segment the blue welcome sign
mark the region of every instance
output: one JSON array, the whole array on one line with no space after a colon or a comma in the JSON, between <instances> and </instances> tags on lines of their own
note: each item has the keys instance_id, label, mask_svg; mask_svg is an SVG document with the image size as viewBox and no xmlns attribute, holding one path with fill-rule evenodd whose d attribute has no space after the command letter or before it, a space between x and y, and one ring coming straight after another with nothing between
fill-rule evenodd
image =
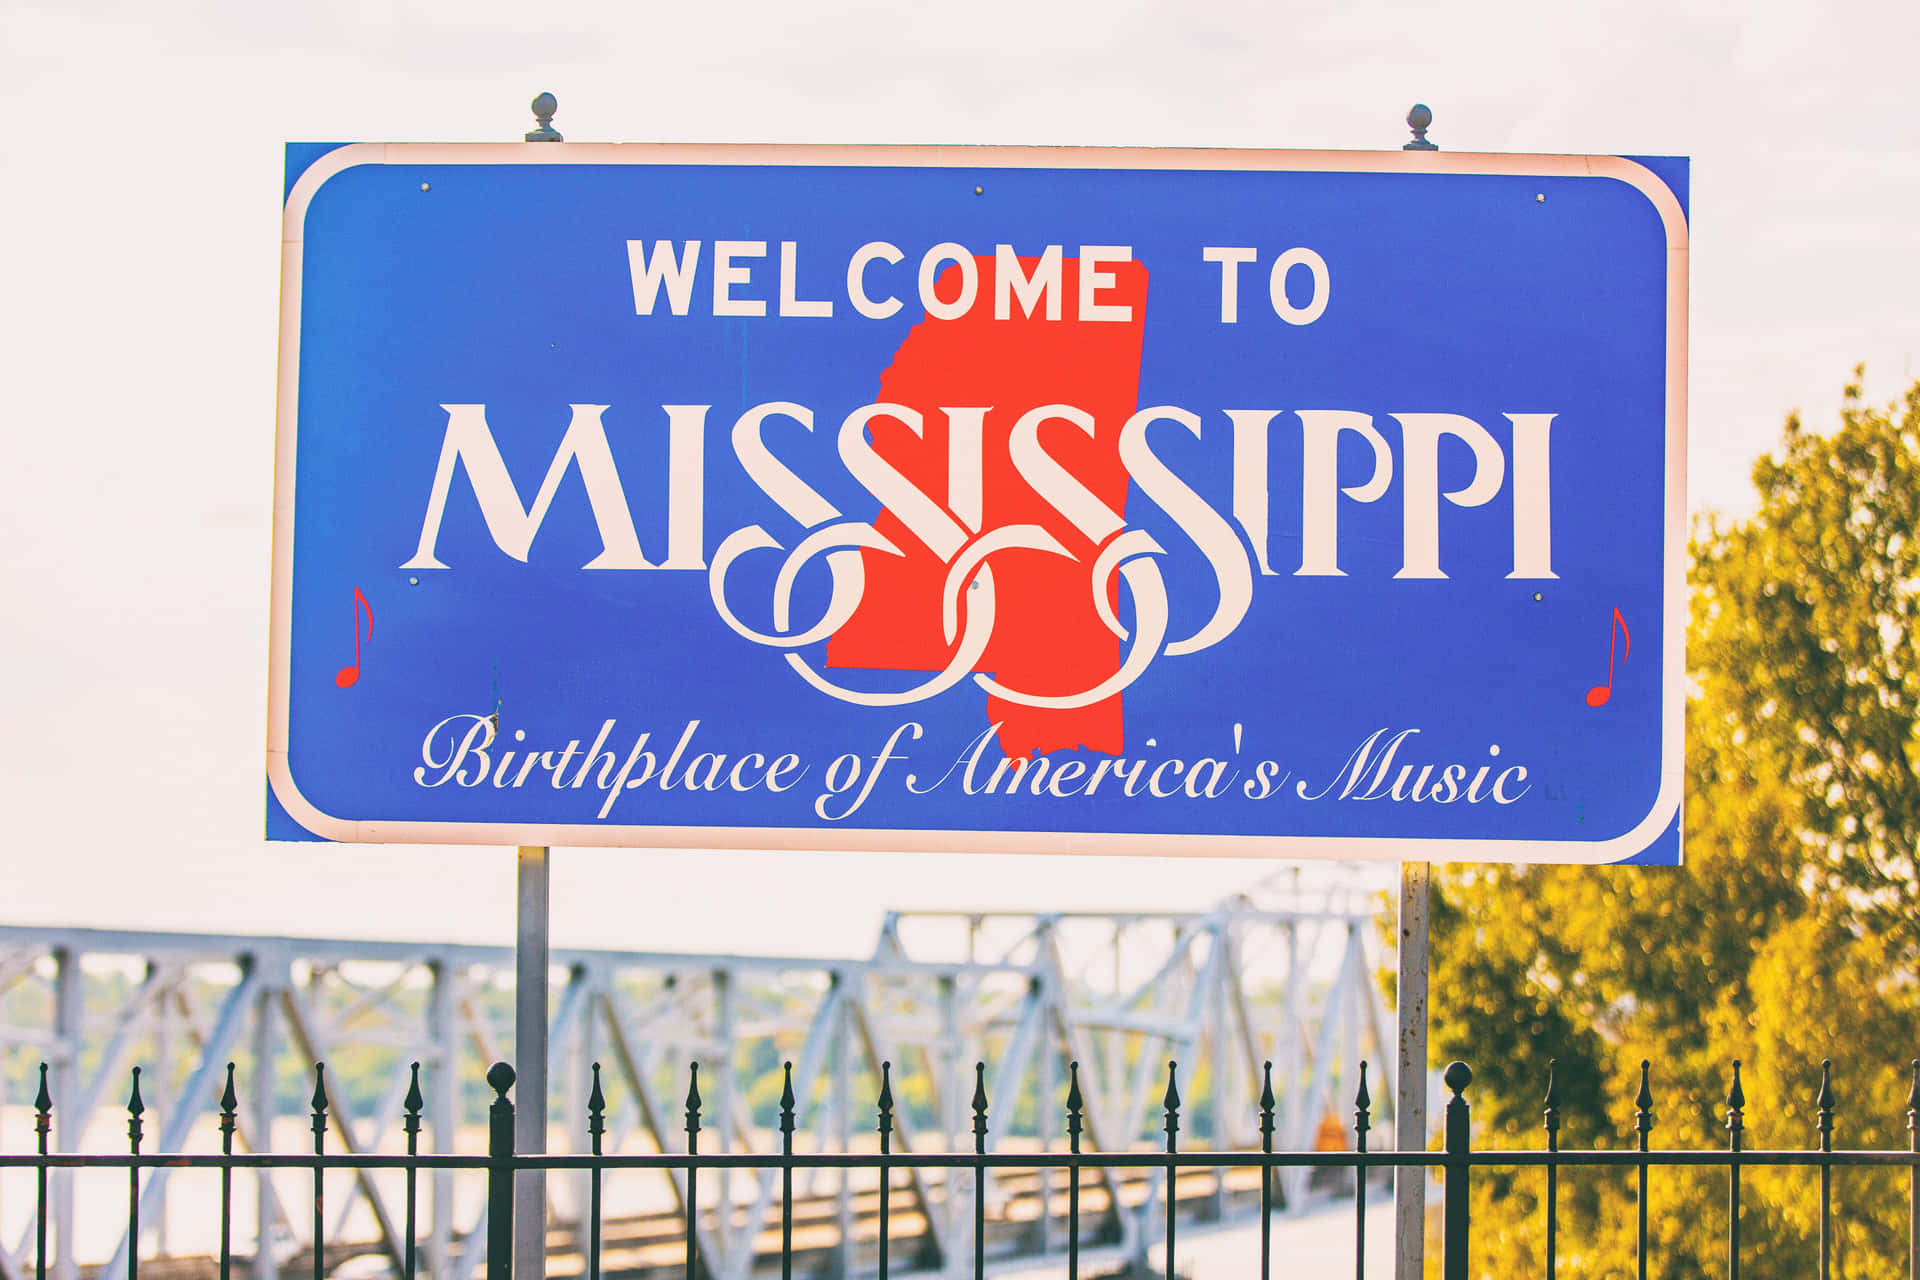
<instances>
[{"instance_id":1,"label":"blue welcome sign","mask_svg":"<svg viewBox=\"0 0 1920 1280\"><path fill-rule=\"evenodd\" d=\"M1214 854L1588 862L1678 860L1682 762L1687 173L1684 160L1453 154L567 145L290 147L284 242L268 770L279 820L330 840Z\"/></svg>"}]
</instances>

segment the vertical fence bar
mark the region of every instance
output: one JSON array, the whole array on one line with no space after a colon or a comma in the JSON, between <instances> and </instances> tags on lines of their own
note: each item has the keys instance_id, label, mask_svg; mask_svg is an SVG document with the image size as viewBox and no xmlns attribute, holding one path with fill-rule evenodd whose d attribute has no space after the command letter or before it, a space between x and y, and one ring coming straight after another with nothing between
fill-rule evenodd
<instances>
[{"instance_id":1,"label":"vertical fence bar","mask_svg":"<svg viewBox=\"0 0 1920 1280\"><path fill-rule=\"evenodd\" d=\"M880 1162L877 1280L887 1280L889 1267L890 1237L890 1189L891 1171L887 1158L890 1154L890 1139L893 1126L893 1098L890 1086L890 1062L882 1061L882 1082L878 1100L878 1123Z\"/></svg>"},{"instance_id":2,"label":"vertical fence bar","mask_svg":"<svg viewBox=\"0 0 1920 1280\"><path fill-rule=\"evenodd\" d=\"M129 1163L128 1258L128 1280L137 1280L140 1233L138 1157L142 1138L142 1116L145 1109L140 1090L141 1067L135 1066L132 1070L132 1089L128 1104L130 1153L135 1159Z\"/></svg>"},{"instance_id":3,"label":"vertical fence bar","mask_svg":"<svg viewBox=\"0 0 1920 1280\"><path fill-rule=\"evenodd\" d=\"M1070 1083L1067 1099L1067 1130L1069 1142L1068 1280L1078 1280L1080 1235L1079 1216L1081 1169L1080 1165L1083 1097L1078 1080L1078 1061L1070 1062Z\"/></svg>"},{"instance_id":4,"label":"vertical fence bar","mask_svg":"<svg viewBox=\"0 0 1920 1280\"><path fill-rule=\"evenodd\" d=\"M324 1234L324 1166L316 1160L313 1170L313 1195L312 1270L313 1280L325 1280ZM313 1153L316 1157L323 1155L327 1120L328 1101L324 1084L324 1064L315 1063L315 1088L311 1100L312 1113Z\"/></svg>"},{"instance_id":5,"label":"vertical fence bar","mask_svg":"<svg viewBox=\"0 0 1920 1280\"><path fill-rule=\"evenodd\" d=\"M236 1066L230 1061L226 1069L225 1085L220 1101L219 1129L221 1134L222 1157L221 1172L221 1210L219 1280L230 1280L232 1256L232 1168L233 1141L237 1123L238 1101L234 1075Z\"/></svg>"},{"instance_id":6,"label":"vertical fence bar","mask_svg":"<svg viewBox=\"0 0 1920 1280\"><path fill-rule=\"evenodd\" d=\"M48 1063L42 1062L39 1067L39 1087L35 1102L35 1127L38 1153L41 1158L36 1167L36 1280L47 1280L48 1185L48 1157L53 1105L48 1083Z\"/></svg>"},{"instance_id":7,"label":"vertical fence bar","mask_svg":"<svg viewBox=\"0 0 1920 1280\"><path fill-rule=\"evenodd\" d=\"M1920 1163L1911 1163L1909 1167L1909 1280L1920 1280ZM1909 1152L1920 1153L1920 1058L1911 1061L1911 1083L1907 1103L1907 1127L1909 1134Z\"/></svg>"},{"instance_id":8,"label":"vertical fence bar","mask_svg":"<svg viewBox=\"0 0 1920 1280\"><path fill-rule=\"evenodd\" d=\"M1177 1212L1177 1167L1175 1156L1177 1151L1178 1111L1181 1101L1176 1085L1177 1063L1169 1060L1169 1081L1163 1100L1165 1115L1164 1128L1166 1136L1166 1179L1165 1202L1166 1224L1164 1280L1175 1280L1175 1251Z\"/></svg>"},{"instance_id":9,"label":"vertical fence bar","mask_svg":"<svg viewBox=\"0 0 1920 1280\"><path fill-rule=\"evenodd\" d=\"M601 1083L601 1064L595 1061L591 1066L592 1084L588 1100L588 1127L591 1154L596 1158L590 1171L589 1192L588 1280L601 1280L603 1170L598 1160L603 1154L606 1103Z\"/></svg>"},{"instance_id":10,"label":"vertical fence bar","mask_svg":"<svg viewBox=\"0 0 1920 1280\"><path fill-rule=\"evenodd\" d=\"M1820 1217L1819 1238L1820 1280L1829 1280L1831 1244L1831 1200L1832 1160L1823 1160L1820 1167ZM1820 1151L1824 1154L1830 1154L1832 1150L1833 1113L1836 1105L1836 1097L1831 1086L1831 1059L1822 1061L1822 1076L1821 1085L1816 1101Z\"/></svg>"},{"instance_id":11,"label":"vertical fence bar","mask_svg":"<svg viewBox=\"0 0 1920 1280\"><path fill-rule=\"evenodd\" d=\"M1637 1243L1637 1280L1648 1280L1648 1229L1649 1165L1643 1158L1638 1164ZM1635 1127L1638 1151L1644 1155L1649 1149L1650 1132L1654 1124L1653 1099L1650 1088L1650 1060L1643 1059L1640 1069L1640 1081L1636 1099Z\"/></svg>"},{"instance_id":12,"label":"vertical fence bar","mask_svg":"<svg viewBox=\"0 0 1920 1280\"><path fill-rule=\"evenodd\" d=\"M791 1280L792 1268L792 1228L793 1134L796 1126L795 1111L796 1098L793 1089L791 1060L784 1063L784 1083L780 1103L779 1127L782 1135L781 1270L782 1280Z\"/></svg>"},{"instance_id":13,"label":"vertical fence bar","mask_svg":"<svg viewBox=\"0 0 1920 1280\"><path fill-rule=\"evenodd\" d=\"M1556 1270L1557 1250L1557 1170L1558 1136L1561 1125L1556 1080L1557 1060L1550 1059L1547 1090L1543 1101L1544 1127L1547 1137L1548 1160L1547 1165L1545 1272L1547 1280L1552 1280Z\"/></svg>"},{"instance_id":14,"label":"vertical fence bar","mask_svg":"<svg viewBox=\"0 0 1920 1280\"><path fill-rule=\"evenodd\" d=\"M974 1115L973 1128L975 1149L973 1203L974 1228L973 1233L974 1259L974 1280L984 1280L985 1183L985 1142L988 1126L988 1100L984 1083L985 1062L977 1062L976 1067L976 1086L971 1102Z\"/></svg>"},{"instance_id":15,"label":"vertical fence bar","mask_svg":"<svg viewBox=\"0 0 1920 1280\"><path fill-rule=\"evenodd\" d=\"M1261 1167L1260 1280L1270 1280L1271 1262L1271 1219L1273 1207L1273 1185L1275 1170L1271 1160L1274 1144L1276 1098L1272 1088L1272 1064L1270 1060L1263 1063L1263 1086L1259 1101L1263 1154L1268 1158Z\"/></svg>"},{"instance_id":16,"label":"vertical fence bar","mask_svg":"<svg viewBox=\"0 0 1920 1280\"><path fill-rule=\"evenodd\" d=\"M485 1079L496 1095L489 1108L489 1157L486 1214L486 1280L511 1280L513 1267L515 1177L515 1107L506 1095L516 1078L513 1068L504 1062L495 1062L487 1071Z\"/></svg>"},{"instance_id":17,"label":"vertical fence bar","mask_svg":"<svg viewBox=\"0 0 1920 1280\"><path fill-rule=\"evenodd\" d=\"M690 1158L687 1168L685 1233L686 1237L685 1280L697 1280L698 1256L698 1172ZM698 1090L698 1063L693 1061L690 1065L690 1084L685 1103L686 1111L687 1155L691 1157L698 1155L699 1118L701 1099Z\"/></svg>"},{"instance_id":18,"label":"vertical fence bar","mask_svg":"<svg viewBox=\"0 0 1920 1280\"><path fill-rule=\"evenodd\" d=\"M411 1063L409 1088L403 1102L404 1113L403 1122L408 1159L405 1171L406 1218L403 1263L403 1280L416 1280L417 1256L418 1140L425 1100L420 1087L420 1062Z\"/></svg>"},{"instance_id":19,"label":"vertical fence bar","mask_svg":"<svg viewBox=\"0 0 1920 1280\"><path fill-rule=\"evenodd\" d=\"M1733 1062L1732 1084L1727 1097L1728 1111L1726 1125L1729 1132L1729 1224L1728 1231L1729 1253L1729 1280L1739 1280L1740 1178L1739 1154L1742 1149L1745 1098L1740 1075L1741 1062L1736 1058Z\"/></svg>"},{"instance_id":20,"label":"vertical fence bar","mask_svg":"<svg viewBox=\"0 0 1920 1280\"><path fill-rule=\"evenodd\" d=\"M1470 1152L1470 1109L1462 1093L1472 1080L1472 1071L1463 1061L1449 1063L1443 1074L1443 1082L1453 1095L1446 1105L1444 1128L1445 1192L1443 1258L1443 1280L1470 1280L1470 1175L1466 1158Z\"/></svg>"},{"instance_id":21,"label":"vertical fence bar","mask_svg":"<svg viewBox=\"0 0 1920 1280\"><path fill-rule=\"evenodd\" d=\"M1365 1157L1367 1153L1367 1133L1370 1127L1370 1096L1367 1085L1367 1064L1364 1060L1359 1063L1359 1086L1355 1101L1356 1155L1360 1157L1355 1169L1355 1195L1356 1233L1355 1270L1356 1280L1364 1280L1365 1242L1366 1180L1369 1170Z\"/></svg>"}]
</instances>

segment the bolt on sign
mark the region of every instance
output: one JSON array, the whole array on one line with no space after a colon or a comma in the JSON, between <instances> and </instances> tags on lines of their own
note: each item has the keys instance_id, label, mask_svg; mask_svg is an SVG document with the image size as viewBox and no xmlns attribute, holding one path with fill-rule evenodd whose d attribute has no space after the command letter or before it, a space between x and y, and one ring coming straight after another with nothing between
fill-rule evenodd
<instances>
[{"instance_id":1,"label":"bolt on sign","mask_svg":"<svg viewBox=\"0 0 1920 1280\"><path fill-rule=\"evenodd\" d=\"M362 841L1676 862L1680 843L1687 240L1685 160L1508 154L567 145L292 145L285 203L268 758L274 831Z\"/></svg>"}]
</instances>

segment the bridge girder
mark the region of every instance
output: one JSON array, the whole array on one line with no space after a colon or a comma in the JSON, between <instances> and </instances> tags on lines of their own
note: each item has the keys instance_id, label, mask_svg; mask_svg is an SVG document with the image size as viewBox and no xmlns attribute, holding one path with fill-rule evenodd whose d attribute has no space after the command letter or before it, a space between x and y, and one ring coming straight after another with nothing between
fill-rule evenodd
<instances>
[{"instance_id":1,"label":"bridge girder","mask_svg":"<svg viewBox=\"0 0 1920 1280\"><path fill-rule=\"evenodd\" d=\"M586 1151L585 1107L596 1061L609 1107L605 1151L683 1150L678 1097L689 1061L701 1064L704 1151L777 1150L771 1119L781 1063L793 1062L801 1149L854 1149L872 1141L872 1103L882 1062L892 1063L898 1151L970 1148L972 1063L988 1063L990 1144L1060 1144L1069 1066L1079 1064L1088 1149L1124 1149L1157 1128L1167 1061L1180 1061L1193 1147L1256 1148L1262 1063L1273 1062L1279 1149L1313 1148L1324 1117L1347 1105L1363 1054L1378 1065L1373 1096L1391 1100L1392 1024L1378 992L1377 890L1323 870L1310 885L1291 871L1203 912L890 912L865 959L576 950L552 952L550 1152ZM331 1146L350 1153L400 1150L399 1120L411 1062L424 1064L423 1151L484 1151L477 1081L490 1061L510 1058L512 949L433 943L0 926L0 1118L21 1114L41 1060L51 1065L58 1151L118 1150L126 1072L138 1062L157 1151L190 1149L207 1135L228 1061L242 1063L238 1150L300 1150L311 1062L329 1061ZM748 1280L776 1175L722 1170L702 1176L697 1246L716 1280ZM451 1172L433 1173L425 1200L423 1268L439 1279L472 1280L485 1241L474 1198ZM957 1267L970 1249L972 1178L903 1171L908 1205L925 1211L932 1252ZM287 1256L305 1246L299 1189L261 1170L251 1191L256 1280L273 1280ZM396 1252L395 1182L361 1173L331 1217L329 1235ZM57 1170L50 1195L55 1280L77 1280L80 1261L108 1257L101 1228L82 1219L74 1172ZM142 1256L203 1252L183 1214L169 1212L168 1171L155 1169L142 1194ZM0 1280L23 1280L31 1254L30 1196L0 1194ZM1124 1248L1141 1257L1157 1235L1158 1171L1140 1208L1119 1214ZM824 1171L806 1191L833 1200L842 1241L851 1240L857 1182ZM586 1200L584 1174L549 1178L552 1223L577 1224ZM685 1205L683 1175L630 1196L630 1203ZM1056 1248L1051 1184L1039 1181L1041 1250ZM1279 1184L1286 1204L1304 1202L1306 1170L1285 1170ZM1227 1212L1225 1179L1216 1187L1216 1214ZM989 1178L988 1213L1003 1208ZM842 1252L841 1275L864 1264ZM125 1259L122 1235L106 1274Z\"/></svg>"}]
</instances>

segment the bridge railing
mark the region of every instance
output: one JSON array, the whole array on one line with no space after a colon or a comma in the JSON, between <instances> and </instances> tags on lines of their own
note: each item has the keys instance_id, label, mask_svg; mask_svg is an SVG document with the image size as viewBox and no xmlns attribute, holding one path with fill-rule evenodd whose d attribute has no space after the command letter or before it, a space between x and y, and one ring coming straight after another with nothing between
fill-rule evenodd
<instances>
[{"instance_id":1,"label":"bridge railing","mask_svg":"<svg viewBox=\"0 0 1920 1280\"><path fill-rule=\"evenodd\" d=\"M1346 1171L1354 1224L1353 1275L1364 1277L1369 1246L1367 1208L1377 1172L1438 1169L1446 1183L1441 1244L1443 1280L1463 1280L1480 1273L1473 1248L1470 1184L1477 1169L1544 1169L1544 1275L1554 1276L1558 1260L1558 1174L1571 1166L1620 1169L1637 1176L1637 1272L1649 1270L1648 1178L1651 1167L1724 1169L1728 1187L1725 1264L1730 1280L1739 1280L1742 1171L1793 1166L1818 1172L1819 1277L1829 1277L1835 1229L1833 1169L1854 1166L1907 1170L1909 1278L1920 1280L1920 1059L1907 1105L1908 1150L1834 1150L1835 1097L1826 1063L1815 1103L1817 1146L1804 1150L1748 1150L1743 1146L1745 1101L1736 1061L1728 1100L1726 1149L1651 1150L1652 1100L1643 1063L1632 1150L1561 1150L1558 1099L1549 1064L1542 1150L1474 1150L1467 1093L1473 1072L1456 1061L1442 1075L1449 1092L1440 1150L1423 1152L1369 1151L1372 1105L1363 1064L1354 1101L1351 1150L1278 1151L1271 1069L1258 1100L1261 1149L1182 1151L1178 1066L1168 1062L1161 1144L1122 1151L1083 1150L1084 1112L1077 1069L1070 1073L1066 1103L1066 1150L990 1151L986 1065L975 1068L971 1151L895 1151L891 1070L884 1066L874 1110L877 1151L796 1152L792 1067L786 1066L777 1152L702 1153L698 1066L691 1067L684 1105L685 1151L610 1155L601 1150L608 1108L596 1072L585 1119L591 1151L577 1156L515 1153L511 1066L496 1062L485 1074L492 1091L486 1155L422 1154L417 1148L424 1102L417 1063L405 1104L406 1154L331 1154L327 1149L330 1104L324 1066L314 1067L310 1154L254 1154L233 1149L239 1102L231 1066L219 1104L220 1153L143 1153L145 1108L136 1067L127 1106L128 1150L125 1154L60 1154L48 1148L55 1105L43 1066L33 1113L38 1149L22 1155L0 1151L0 1170L26 1170L36 1186L32 1277L48 1280L49 1175L74 1168L125 1172L128 1240L141 1239L142 1180L179 1168L216 1172L221 1180L218 1280L249 1264L234 1254L232 1177L237 1170L299 1170L311 1176L313 1246L307 1261L313 1280L329 1280L339 1262L327 1243L328 1177L385 1172L404 1181L404 1223L382 1225L392 1277L420 1280L418 1190L421 1174L440 1170L485 1173L484 1235L463 1243L462 1275L484 1262L486 1280L513 1280L515 1179L522 1174L570 1170L586 1179L590 1198L577 1243L583 1280L642 1275L709 1280L716 1276L713 1235L743 1217L747 1240L777 1232L778 1247L749 1251L791 1280L797 1256L795 1175L820 1170L866 1177L873 1242L870 1260L858 1266L845 1222L823 1274L875 1276L928 1267L981 1280L997 1252L989 1222L990 1185L1024 1176L1065 1176L1067 1280L1080 1280L1085 1244L1117 1238L1131 1217L1121 1204L1158 1206L1156 1249L1137 1248L1126 1275L1174 1277L1181 1274L1178 1246L1184 1183L1205 1179L1215 1191L1242 1170L1258 1184L1261 1280L1273 1275L1275 1184L1283 1169ZM635 1169L665 1173L675 1186L683 1255L669 1263L606 1255L603 1183L610 1175ZM742 1170L760 1176L758 1199L701 1208L701 1171ZM972 1230L938 1239L929 1229L938 1195L963 1188ZM935 1191L917 1175L926 1169L957 1172L961 1179ZM141 1280L140 1249L124 1251L124 1280ZM120 1280L120 1257L93 1280ZM898 1267L900 1245L918 1243ZM24 1268L5 1258L16 1280Z\"/></svg>"}]
</instances>

